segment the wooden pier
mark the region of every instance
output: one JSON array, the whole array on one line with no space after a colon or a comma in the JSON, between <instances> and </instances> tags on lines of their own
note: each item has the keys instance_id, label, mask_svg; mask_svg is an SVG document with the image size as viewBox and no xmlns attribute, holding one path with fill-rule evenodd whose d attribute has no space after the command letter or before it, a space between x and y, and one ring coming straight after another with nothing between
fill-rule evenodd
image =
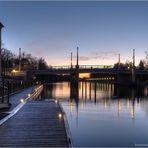
<instances>
[{"instance_id":1,"label":"wooden pier","mask_svg":"<svg viewBox=\"0 0 148 148\"><path fill-rule=\"evenodd\" d=\"M0 147L67 147L71 146L70 143L69 139L67 135L63 114L62 110L59 104L54 101L28 101L17 113L5 122L0 126Z\"/></svg>"}]
</instances>

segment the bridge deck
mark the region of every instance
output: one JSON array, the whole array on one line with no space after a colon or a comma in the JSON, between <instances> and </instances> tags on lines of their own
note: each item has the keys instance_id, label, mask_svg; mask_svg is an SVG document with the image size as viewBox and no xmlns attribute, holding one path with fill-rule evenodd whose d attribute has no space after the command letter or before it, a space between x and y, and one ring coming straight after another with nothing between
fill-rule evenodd
<instances>
[{"instance_id":1,"label":"bridge deck","mask_svg":"<svg viewBox=\"0 0 148 148\"><path fill-rule=\"evenodd\" d=\"M67 135L63 118L59 119L58 114L62 112L60 106L53 101L29 101L13 116L3 124L0 127L0 147L6 146L9 147L15 147L13 146L24 147L28 146L31 147L50 147L48 146L56 147L54 146L63 147L68 147L69 144L67 139Z\"/></svg>"}]
</instances>

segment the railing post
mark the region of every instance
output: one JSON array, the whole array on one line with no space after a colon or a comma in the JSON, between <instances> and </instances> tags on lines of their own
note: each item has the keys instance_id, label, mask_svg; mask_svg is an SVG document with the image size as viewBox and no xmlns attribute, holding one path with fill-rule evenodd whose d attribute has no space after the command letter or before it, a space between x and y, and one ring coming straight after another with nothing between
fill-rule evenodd
<instances>
[{"instance_id":1,"label":"railing post","mask_svg":"<svg viewBox=\"0 0 148 148\"><path fill-rule=\"evenodd\" d=\"M7 82L7 87L8 85L7 89L8 87L7 92L7 102L9 105L9 99L10 89L9 82Z\"/></svg>"},{"instance_id":2,"label":"railing post","mask_svg":"<svg viewBox=\"0 0 148 148\"><path fill-rule=\"evenodd\" d=\"M2 103L4 103L4 88L5 90L4 85L4 79L2 77Z\"/></svg>"}]
</instances>

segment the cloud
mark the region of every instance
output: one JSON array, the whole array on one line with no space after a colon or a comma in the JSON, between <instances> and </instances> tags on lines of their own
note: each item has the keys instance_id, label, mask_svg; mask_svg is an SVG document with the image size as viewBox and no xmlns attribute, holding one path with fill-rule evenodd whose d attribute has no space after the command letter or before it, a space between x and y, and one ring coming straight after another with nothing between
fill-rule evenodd
<instances>
[{"instance_id":1,"label":"cloud","mask_svg":"<svg viewBox=\"0 0 148 148\"><path fill-rule=\"evenodd\" d=\"M87 61L91 59L91 57L85 56L79 56L79 60L82 61ZM76 59L78 57L74 56L73 58Z\"/></svg>"},{"instance_id":2,"label":"cloud","mask_svg":"<svg viewBox=\"0 0 148 148\"><path fill-rule=\"evenodd\" d=\"M115 56L116 58L119 53L116 51L101 51L97 52L91 52L91 57L94 59L100 59L102 60L113 59Z\"/></svg>"},{"instance_id":3,"label":"cloud","mask_svg":"<svg viewBox=\"0 0 148 148\"><path fill-rule=\"evenodd\" d=\"M91 52L89 56L79 56L79 60L82 61L96 60L100 59L98 60L109 60L115 58L117 58L118 54L118 52L114 51L101 51L99 52ZM75 56L72 58L76 60L76 56Z\"/></svg>"}]
</instances>

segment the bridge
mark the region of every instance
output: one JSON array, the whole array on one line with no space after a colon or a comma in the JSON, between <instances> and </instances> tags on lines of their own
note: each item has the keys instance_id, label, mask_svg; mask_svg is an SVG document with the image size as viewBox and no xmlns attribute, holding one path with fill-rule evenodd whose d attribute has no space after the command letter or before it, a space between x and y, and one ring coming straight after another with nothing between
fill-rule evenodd
<instances>
[{"instance_id":1,"label":"bridge","mask_svg":"<svg viewBox=\"0 0 148 148\"><path fill-rule=\"evenodd\" d=\"M71 55L71 65L57 66L52 66L45 70L32 70L27 72L27 75L33 78L35 76L55 75L70 75L71 77L71 79L76 79L74 80L79 81L79 74L84 73L97 74L97 77L102 78L106 78L106 80L114 79L119 83L133 83L137 82L144 81L148 80L148 70L140 70L136 69L135 64L135 50L133 50L133 64L131 70L130 68L126 69L121 69L120 66L120 57L118 62L119 64L119 68L114 68L113 65L79 65L79 59L78 50L78 46L77 48L77 54L76 65L73 65L72 62L72 52Z\"/></svg>"},{"instance_id":2,"label":"bridge","mask_svg":"<svg viewBox=\"0 0 148 148\"><path fill-rule=\"evenodd\" d=\"M132 69L116 69L112 67L114 66L110 65L80 65L79 68L79 73L102 73L119 74L121 73L126 74L130 74L132 71ZM27 71L33 73L36 75L40 75L57 74L68 74L75 73L76 69L77 68L72 68L69 66L53 66L48 69L44 70L35 70ZM135 69L135 73L138 74L144 74L144 75L148 74L148 70L141 70Z\"/></svg>"},{"instance_id":3,"label":"bridge","mask_svg":"<svg viewBox=\"0 0 148 148\"><path fill-rule=\"evenodd\" d=\"M54 66L47 68L49 69L43 70L35 70L31 71L35 73L33 74L40 74L44 75L53 74L71 74L76 72L76 66L72 67L67 65L63 66ZM113 68L113 66L111 65L79 65L79 73L89 73L100 72L106 70L104 71L108 70L112 70Z\"/></svg>"},{"instance_id":4,"label":"bridge","mask_svg":"<svg viewBox=\"0 0 148 148\"><path fill-rule=\"evenodd\" d=\"M116 69L111 65L79 65L78 73L81 74L81 73L85 73L96 74L98 78L113 78L117 80L117 81L122 83L125 82L131 82L132 80L133 72L132 74L132 69ZM57 66L49 67L48 69L44 70L36 70L28 71L27 74L32 77L35 76L42 76L57 75L75 75L77 73L77 69L75 65L75 67L68 66L64 65L66 66ZM148 70L141 70L135 69L134 72L136 79L136 81L145 81L147 79L148 75Z\"/></svg>"}]
</instances>

